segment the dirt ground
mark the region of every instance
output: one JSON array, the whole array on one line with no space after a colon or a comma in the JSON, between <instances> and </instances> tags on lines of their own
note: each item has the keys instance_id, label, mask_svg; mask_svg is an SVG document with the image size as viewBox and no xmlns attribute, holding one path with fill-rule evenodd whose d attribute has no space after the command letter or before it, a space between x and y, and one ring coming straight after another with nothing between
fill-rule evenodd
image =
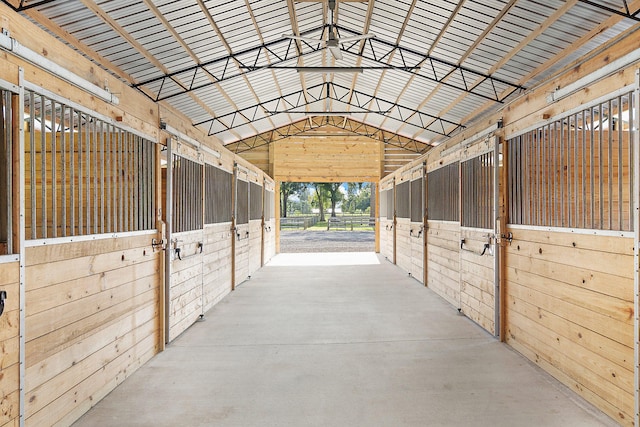
<instances>
[{"instance_id":1,"label":"dirt ground","mask_svg":"<svg viewBox=\"0 0 640 427\"><path fill-rule=\"evenodd\" d=\"M375 249L375 233L372 231L326 231L294 230L283 230L280 234L280 253L287 253L333 252L373 252Z\"/></svg>"}]
</instances>

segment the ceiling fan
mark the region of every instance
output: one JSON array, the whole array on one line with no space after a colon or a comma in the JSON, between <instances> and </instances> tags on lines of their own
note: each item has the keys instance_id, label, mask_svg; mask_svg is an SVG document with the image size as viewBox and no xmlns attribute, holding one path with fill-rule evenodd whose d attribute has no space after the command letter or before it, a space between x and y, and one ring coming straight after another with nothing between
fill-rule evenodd
<instances>
[{"instance_id":1,"label":"ceiling fan","mask_svg":"<svg viewBox=\"0 0 640 427\"><path fill-rule=\"evenodd\" d=\"M336 60L339 60L343 58L340 48L340 44L345 43L355 42L375 37L375 34L370 33L344 38L338 38L334 26L334 12L336 4L336 0L329 0L328 3L331 14L331 18L328 27L328 36L327 40L316 39L293 35L282 35L285 37L291 39L303 41L310 43L324 43Z\"/></svg>"}]
</instances>

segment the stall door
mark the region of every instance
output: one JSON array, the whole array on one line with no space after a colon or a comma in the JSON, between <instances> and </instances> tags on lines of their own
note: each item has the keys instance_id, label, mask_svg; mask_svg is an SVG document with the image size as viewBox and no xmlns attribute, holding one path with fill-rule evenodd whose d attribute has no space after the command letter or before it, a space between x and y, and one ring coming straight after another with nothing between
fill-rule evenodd
<instances>
[{"instance_id":1,"label":"stall door","mask_svg":"<svg viewBox=\"0 0 640 427\"><path fill-rule=\"evenodd\" d=\"M233 244L232 233L233 197L233 173L226 170L216 162L210 164L205 161L205 215L203 261L203 304L205 313L232 290L232 248Z\"/></svg>"},{"instance_id":2,"label":"stall door","mask_svg":"<svg viewBox=\"0 0 640 427\"><path fill-rule=\"evenodd\" d=\"M249 255L248 261L249 267L249 277L262 266L263 250L263 240L264 236L263 229L263 203L264 195L262 183L254 182L250 182L249 187Z\"/></svg>"},{"instance_id":3,"label":"stall door","mask_svg":"<svg viewBox=\"0 0 640 427\"><path fill-rule=\"evenodd\" d=\"M197 160L197 154L182 146L180 151L168 141L168 158L166 178L167 224L167 233L168 243L166 253L165 315L166 329L166 341L170 342L197 320L203 316L203 248L204 244L203 209L203 164Z\"/></svg>"},{"instance_id":4,"label":"stall door","mask_svg":"<svg viewBox=\"0 0 640 427\"><path fill-rule=\"evenodd\" d=\"M395 263L395 229L394 219L395 209L394 186L393 180L385 185L381 183L380 200L380 217L379 221L380 225L380 253L391 262Z\"/></svg>"},{"instance_id":5,"label":"stall door","mask_svg":"<svg viewBox=\"0 0 640 427\"><path fill-rule=\"evenodd\" d=\"M395 229L395 263L402 269L410 273L411 269L411 240L410 231L411 227L410 210L410 183L409 179L397 178L395 189L396 212Z\"/></svg>"},{"instance_id":6,"label":"stall door","mask_svg":"<svg viewBox=\"0 0 640 427\"><path fill-rule=\"evenodd\" d=\"M263 243L263 264L266 264L275 255L276 241L275 209L275 204L276 202L274 188L274 183L265 182L264 201L264 221L263 230L264 234Z\"/></svg>"},{"instance_id":7,"label":"stall door","mask_svg":"<svg viewBox=\"0 0 640 427\"><path fill-rule=\"evenodd\" d=\"M461 219L459 263L460 279L460 308L463 313L488 331L497 335L499 332L496 326L498 315L496 300L497 294L498 268L494 229L495 223L494 216L497 200L496 175L495 138L491 142L480 144L477 148L481 152L465 159L460 164Z\"/></svg>"},{"instance_id":8,"label":"stall door","mask_svg":"<svg viewBox=\"0 0 640 427\"><path fill-rule=\"evenodd\" d=\"M410 190L410 227L409 231L410 251L410 267L408 271L417 280L424 284L424 262L426 235L426 231L424 226L425 214L425 206L424 201L425 189L424 166L421 166L411 173Z\"/></svg>"},{"instance_id":9,"label":"stall door","mask_svg":"<svg viewBox=\"0 0 640 427\"><path fill-rule=\"evenodd\" d=\"M251 235L249 206L250 206L249 174L247 170L236 166L235 171L235 213L234 218L235 222L234 251L234 287L239 285L250 277L250 239Z\"/></svg>"},{"instance_id":10,"label":"stall door","mask_svg":"<svg viewBox=\"0 0 640 427\"><path fill-rule=\"evenodd\" d=\"M460 308L460 234L459 209L459 162L455 162L442 166L438 164L435 168L429 168L427 175L427 213L428 217L427 242L427 286L446 300L456 308Z\"/></svg>"}]
</instances>

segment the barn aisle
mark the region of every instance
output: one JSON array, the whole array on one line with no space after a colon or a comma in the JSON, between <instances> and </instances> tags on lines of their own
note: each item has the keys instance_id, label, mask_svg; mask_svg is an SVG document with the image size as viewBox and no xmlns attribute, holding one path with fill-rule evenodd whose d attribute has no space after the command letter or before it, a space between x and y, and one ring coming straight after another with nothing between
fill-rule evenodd
<instances>
[{"instance_id":1,"label":"barn aisle","mask_svg":"<svg viewBox=\"0 0 640 427\"><path fill-rule=\"evenodd\" d=\"M613 425L613 421L471 322L440 298L382 258L372 253L344 254L278 255L207 314L205 321L194 324L165 350L134 374L75 424L79 426L429 426L443 425L506 426L580 426Z\"/></svg>"}]
</instances>

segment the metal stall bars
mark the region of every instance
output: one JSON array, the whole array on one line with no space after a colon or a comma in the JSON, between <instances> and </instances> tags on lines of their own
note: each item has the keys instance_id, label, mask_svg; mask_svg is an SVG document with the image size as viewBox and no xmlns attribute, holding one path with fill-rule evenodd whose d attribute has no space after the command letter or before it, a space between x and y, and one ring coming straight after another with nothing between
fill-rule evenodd
<instances>
[{"instance_id":1,"label":"metal stall bars","mask_svg":"<svg viewBox=\"0 0 640 427\"><path fill-rule=\"evenodd\" d=\"M489 269L493 280L493 306L489 310L487 301L477 301L477 312L470 317L476 316L475 321L482 319L493 322L493 332L496 337L500 336L501 327L500 320L500 278L499 247L496 240L497 230L496 219L498 215L499 195L497 178L499 177L499 155L497 151L499 146L498 138L494 137L488 139L478 147L481 151L470 158L461 162L460 167L461 205L461 222L462 232L460 249L479 257L492 256L494 261L490 262L479 259L470 270L468 263L461 262L462 282L466 278L465 288L475 288L476 292L483 288L481 284L483 278L489 278ZM484 246L480 249L468 245L467 238L471 240L480 240ZM461 253L461 257L468 257L472 255ZM470 293L467 298L475 298Z\"/></svg>"},{"instance_id":2,"label":"metal stall bars","mask_svg":"<svg viewBox=\"0 0 640 427\"><path fill-rule=\"evenodd\" d=\"M13 188L13 146L12 142L14 138L13 133L13 117L12 92L0 88L0 163L2 166L2 172L0 172L0 255L5 255L13 253L13 212L14 208L12 186Z\"/></svg>"},{"instance_id":3,"label":"metal stall bars","mask_svg":"<svg viewBox=\"0 0 640 427\"><path fill-rule=\"evenodd\" d=\"M249 198L249 170L236 163L234 166L234 172L235 176L234 183L234 224L235 228L234 249L234 280L233 289L249 276L249 240L250 236L249 227L249 207L250 203ZM247 259L245 263L240 263L240 255L246 255L243 251L247 251L246 254Z\"/></svg>"},{"instance_id":4,"label":"metal stall bars","mask_svg":"<svg viewBox=\"0 0 640 427\"><path fill-rule=\"evenodd\" d=\"M25 96L26 145L28 162L25 177L28 196L26 201L27 235L31 240L97 234L139 231L155 229L155 216L156 154L155 143L126 129L115 126L106 119L66 104L48 95L28 91Z\"/></svg>"},{"instance_id":5,"label":"metal stall bars","mask_svg":"<svg viewBox=\"0 0 640 427\"><path fill-rule=\"evenodd\" d=\"M459 163L455 162L427 173L427 178L428 196L427 205L429 208L429 220L455 221L459 221L460 217L459 206Z\"/></svg>"},{"instance_id":6,"label":"metal stall bars","mask_svg":"<svg viewBox=\"0 0 640 427\"><path fill-rule=\"evenodd\" d=\"M203 200L204 174L203 166L201 162L177 152L180 144L174 144L172 139L167 139L166 204L166 210L167 238L170 244L165 252L165 342L169 343L174 337L171 333L171 303L181 295L172 295L171 288L174 278L174 261L182 261L193 256L201 256L203 240L202 233L198 237L197 242L183 242L184 236L174 236L177 234L203 230L204 216L204 204ZM194 273L187 275L192 282L183 287L182 291L187 292L191 289L202 289L201 264L203 259L200 259L200 276ZM198 313L192 312L181 313L182 319L174 319L175 324L196 314L201 318L201 309ZM176 336L182 331L177 331ZM183 248L189 248L188 252Z\"/></svg>"},{"instance_id":7,"label":"metal stall bars","mask_svg":"<svg viewBox=\"0 0 640 427\"><path fill-rule=\"evenodd\" d=\"M630 112L633 107L633 92L627 91L587 108L583 107L544 125L527 131L509 140L508 161L510 165L508 176L509 192L509 216L511 224L567 228L620 231L632 231L634 194L632 181L634 146L631 142L634 120Z\"/></svg>"}]
</instances>

